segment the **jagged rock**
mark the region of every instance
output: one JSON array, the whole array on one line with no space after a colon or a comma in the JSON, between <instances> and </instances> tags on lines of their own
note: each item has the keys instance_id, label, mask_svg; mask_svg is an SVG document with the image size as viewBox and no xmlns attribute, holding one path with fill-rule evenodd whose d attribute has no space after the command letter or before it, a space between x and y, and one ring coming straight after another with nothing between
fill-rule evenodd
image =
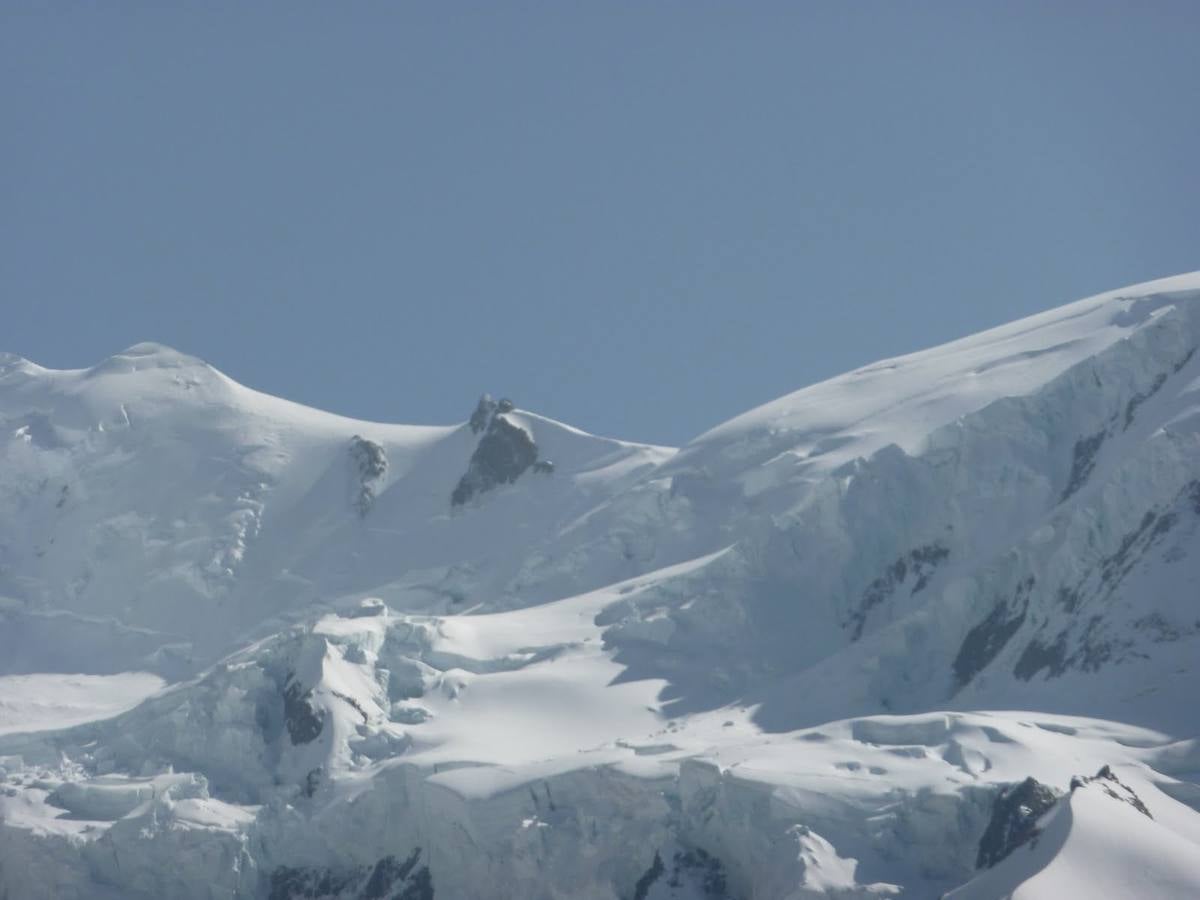
<instances>
[{"instance_id":1,"label":"jagged rock","mask_svg":"<svg viewBox=\"0 0 1200 900\"><path fill-rule=\"evenodd\" d=\"M1078 617L1051 640L1047 633L1032 639L1018 660L1014 669L1016 677L1028 681L1045 669L1048 677L1058 677L1068 670L1095 671L1114 660L1119 661L1130 653L1134 645L1128 634L1113 630L1101 617L1092 616L1085 619ZM1123 536L1115 550L1102 558L1074 584L1061 586L1057 595L1060 604L1069 612L1074 612L1098 596L1112 593L1146 557L1152 548L1166 538L1186 514L1193 488L1190 483L1180 490L1174 501L1174 509L1152 508L1145 511L1137 525Z\"/></svg>"},{"instance_id":2,"label":"jagged rock","mask_svg":"<svg viewBox=\"0 0 1200 900\"><path fill-rule=\"evenodd\" d=\"M1061 631L1053 642L1045 642L1036 638L1030 641L1015 664L1014 675L1027 682L1043 669L1048 670L1050 676L1056 676L1065 671L1067 652L1066 646L1067 636L1066 631Z\"/></svg>"},{"instance_id":3,"label":"jagged rock","mask_svg":"<svg viewBox=\"0 0 1200 900\"><path fill-rule=\"evenodd\" d=\"M406 859L402 860L393 855L384 856L373 865L341 869L310 867L279 867L271 873L269 893L270 900L363 900L433 900L434 894L432 878L427 866L416 867L422 850L416 847Z\"/></svg>"},{"instance_id":4,"label":"jagged rock","mask_svg":"<svg viewBox=\"0 0 1200 900\"><path fill-rule=\"evenodd\" d=\"M553 462L549 460L538 460L533 465L533 472L541 474L552 474L555 470L555 466Z\"/></svg>"},{"instance_id":5,"label":"jagged rock","mask_svg":"<svg viewBox=\"0 0 1200 900\"><path fill-rule=\"evenodd\" d=\"M1110 766L1105 765L1091 778L1076 776L1071 779L1070 788L1072 792L1089 784L1098 784L1103 791L1111 798L1128 804L1149 818L1154 819L1150 810L1133 789L1121 782L1113 772Z\"/></svg>"},{"instance_id":6,"label":"jagged rock","mask_svg":"<svg viewBox=\"0 0 1200 900\"><path fill-rule=\"evenodd\" d=\"M1103 429L1095 434L1079 439L1074 446L1072 466L1067 485L1059 501L1063 503L1082 487L1095 466L1097 455L1107 435L1107 431Z\"/></svg>"},{"instance_id":7,"label":"jagged rock","mask_svg":"<svg viewBox=\"0 0 1200 900\"><path fill-rule=\"evenodd\" d=\"M862 636L870 611L888 599L912 576L911 594L919 593L927 586L935 571L949 556L949 549L940 544L934 543L915 548L906 555L898 558L864 590L859 607L846 623L853 626L853 639L858 640Z\"/></svg>"},{"instance_id":8,"label":"jagged rock","mask_svg":"<svg viewBox=\"0 0 1200 900\"><path fill-rule=\"evenodd\" d=\"M656 851L651 867L641 876L635 886L634 900L645 900L650 888L661 876L665 870L660 853Z\"/></svg>"},{"instance_id":9,"label":"jagged rock","mask_svg":"<svg viewBox=\"0 0 1200 900\"><path fill-rule=\"evenodd\" d=\"M1013 613L1005 603L1000 602L987 617L968 632L952 664L955 680L959 687L966 685L996 657L1025 621L1025 612Z\"/></svg>"},{"instance_id":10,"label":"jagged rock","mask_svg":"<svg viewBox=\"0 0 1200 900\"><path fill-rule=\"evenodd\" d=\"M310 704L311 690L307 690L290 675L283 690L284 711L285 723L293 745L306 744L316 739L321 732L323 725L323 716Z\"/></svg>"},{"instance_id":11,"label":"jagged rock","mask_svg":"<svg viewBox=\"0 0 1200 900\"><path fill-rule=\"evenodd\" d=\"M469 418L469 426L472 432L478 434L487 428L496 409L497 405L488 393L484 393L480 398L475 409Z\"/></svg>"},{"instance_id":12,"label":"jagged rock","mask_svg":"<svg viewBox=\"0 0 1200 900\"><path fill-rule=\"evenodd\" d=\"M675 849L670 866L664 863L661 852L656 851L650 867L643 873L634 886L633 900L647 900L651 897L662 898L693 898L705 900L728 900L725 871L720 861L699 848Z\"/></svg>"},{"instance_id":13,"label":"jagged rock","mask_svg":"<svg viewBox=\"0 0 1200 900\"><path fill-rule=\"evenodd\" d=\"M378 481L386 474L388 463L384 449L380 444L355 434L351 439L349 449L353 472L354 486L353 504L361 516L365 516L374 503Z\"/></svg>"},{"instance_id":14,"label":"jagged rock","mask_svg":"<svg viewBox=\"0 0 1200 900\"><path fill-rule=\"evenodd\" d=\"M513 411L515 408L513 401L507 398L503 398L496 404L496 414L504 414Z\"/></svg>"},{"instance_id":15,"label":"jagged rock","mask_svg":"<svg viewBox=\"0 0 1200 900\"><path fill-rule=\"evenodd\" d=\"M1051 788L1029 777L1022 782L1001 792L994 801L991 818L980 842L976 862L977 868L989 868L1004 859L1016 849L1034 838L1038 834L1037 821L1058 802L1059 795Z\"/></svg>"},{"instance_id":16,"label":"jagged rock","mask_svg":"<svg viewBox=\"0 0 1200 900\"><path fill-rule=\"evenodd\" d=\"M537 461L538 449L532 438L526 430L512 423L502 415L497 414L493 418L472 456L467 470L452 493L452 505L462 505L477 495L490 490L502 484L512 483Z\"/></svg>"}]
</instances>

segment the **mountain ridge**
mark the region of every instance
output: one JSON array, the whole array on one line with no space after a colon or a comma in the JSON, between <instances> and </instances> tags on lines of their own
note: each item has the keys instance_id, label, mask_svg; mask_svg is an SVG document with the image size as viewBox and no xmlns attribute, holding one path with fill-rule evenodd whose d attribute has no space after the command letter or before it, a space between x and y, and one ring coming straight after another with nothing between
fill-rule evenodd
<instances>
[{"instance_id":1,"label":"mountain ridge","mask_svg":"<svg viewBox=\"0 0 1200 900\"><path fill-rule=\"evenodd\" d=\"M1111 897L1149 860L1168 874L1157 897L1200 891L1199 718L1191 701L1200 657L1200 466L1200 272L1104 294L939 347L883 361L785 396L710 429L678 450L597 437L496 400L477 425L409 426L353 421L261 395L171 348L141 343L87 370L49 371L25 362L0 362L0 681L0 746L0 885L15 897L264 897L469 896L640 898L962 896L1050 899L1092 847L1112 856ZM1105 843L1111 796L1092 786L1044 814L1045 843L999 858L980 849L1009 788L1031 778L1058 793L1103 767L1152 814L1125 849ZM42 704L37 716L3 694L18 683Z\"/></svg>"}]
</instances>

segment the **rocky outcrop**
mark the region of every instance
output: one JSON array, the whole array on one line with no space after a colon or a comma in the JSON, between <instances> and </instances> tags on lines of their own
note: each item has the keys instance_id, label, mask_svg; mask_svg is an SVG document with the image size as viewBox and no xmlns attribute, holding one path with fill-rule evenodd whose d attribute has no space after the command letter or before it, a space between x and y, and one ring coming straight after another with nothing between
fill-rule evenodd
<instances>
[{"instance_id":1,"label":"rocky outcrop","mask_svg":"<svg viewBox=\"0 0 1200 900\"><path fill-rule=\"evenodd\" d=\"M434 894L432 878L427 866L418 866L422 849L416 848L403 860L393 855L382 857L372 866L339 869L310 867L279 867L271 874L269 900L299 900L303 898L341 900L433 900Z\"/></svg>"},{"instance_id":2,"label":"rocky outcrop","mask_svg":"<svg viewBox=\"0 0 1200 900\"><path fill-rule=\"evenodd\" d=\"M1030 599L1037 580L1032 576L1028 576L1017 584L1011 603L1004 600L999 601L986 618L968 631L952 664L955 679L958 686L964 686L992 662L1025 622Z\"/></svg>"},{"instance_id":3,"label":"rocky outcrop","mask_svg":"<svg viewBox=\"0 0 1200 900\"><path fill-rule=\"evenodd\" d=\"M469 426L472 432L477 434L485 430L490 422L492 417L496 410L497 403L485 392L480 398L475 409L472 413L469 420Z\"/></svg>"},{"instance_id":4,"label":"rocky outcrop","mask_svg":"<svg viewBox=\"0 0 1200 900\"><path fill-rule=\"evenodd\" d=\"M476 496L491 490L500 485L514 482L537 461L537 447L529 433L500 415L495 415L471 458L467 471L459 481L452 494L452 504L456 506L464 504Z\"/></svg>"},{"instance_id":5,"label":"rocky outcrop","mask_svg":"<svg viewBox=\"0 0 1200 900\"><path fill-rule=\"evenodd\" d=\"M993 806L991 818L980 842L976 863L978 868L989 868L1004 859L1016 849L1036 837L1038 820L1057 803L1059 796L1053 789L1029 777L1022 782L1004 790L997 796Z\"/></svg>"},{"instance_id":6,"label":"rocky outcrop","mask_svg":"<svg viewBox=\"0 0 1200 900\"><path fill-rule=\"evenodd\" d=\"M388 463L384 449L380 444L355 434L350 440L349 451L352 467L353 494L352 503L361 516L365 516L373 505L378 492L378 488L387 471Z\"/></svg>"},{"instance_id":7,"label":"rocky outcrop","mask_svg":"<svg viewBox=\"0 0 1200 900\"><path fill-rule=\"evenodd\" d=\"M1038 823L1061 799L1060 793L1031 777L1002 791L994 801L991 818L980 843L976 862L979 869L990 868L1009 856L1014 850L1036 839L1039 833ZM1070 792L1095 784L1109 797L1131 806L1149 818L1153 818L1147 806L1133 790L1119 780L1110 767L1105 765L1092 777L1077 776L1071 779Z\"/></svg>"},{"instance_id":8,"label":"rocky outcrop","mask_svg":"<svg viewBox=\"0 0 1200 900\"><path fill-rule=\"evenodd\" d=\"M293 676L288 679L283 690L284 712L284 720L293 745L301 745L313 741L320 735L323 725L323 718L319 710L314 708L310 701L312 690L306 690Z\"/></svg>"},{"instance_id":9,"label":"rocky outcrop","mask_svg":"<svg viewBox=\"0 0 1200 900\"><path fill-rule=\"evenodd\" d=\"M538 447L530 432L507 417L515 408L511 400L494 401L485 393L480 399L468 423L472 433L483 433L465 472L452 492L451 501L453 506L461 506L477 496L504 484L514 483L524 472L531 469L541 474L551 474L554 470L553 462L538 459Z\"/></svg>"},{"instance_id":10,"label":"rocky outcrop","mask_svg":"<svg viewBox=\"0 0 1200 900\"><path fill-rule=\"evenodd\" d=\"M1154 818L1149 809L1133 789L1121 782L1109 766L1105 765L1091 778L1079 776L1072 778L1070 788L1072 792L1087 785L1097 785L1105 794L1111 798L1129 805L1148 818Z\"/></svg>"},{"instance_id":11,"label":"rocky outcrop","mask_svg":"<svg viewBox=\"0 0 1200 900\"><path fill-rule=\"evenodd\" d=\"M662 898L699 898L703 900L727 900L730 896L727 890L726 875L721 862L700 848L682 848L674 851L670 867L664 863L661 853L656 852L652 864L635 884L633 900L647 900L651 897Z\"/></svg>"},{"instance_id":12,"label":"rocky outcrop","mask_svg":"<svg viewBox=\"0 0 1200 900\"><path fill-rule=\"evenodd\" d=\"M918 547L899 557L887 567L881 575L873 580L863 592L859 606L845 624L853 628L853 639L858 640L862 636L868 616L872 609L886 601L901 587L911 580L912 584L910 594L914 595L926 588L936 569L949 557L949 550L940 544L933 543Z\"/></svg>"}]
</instances>

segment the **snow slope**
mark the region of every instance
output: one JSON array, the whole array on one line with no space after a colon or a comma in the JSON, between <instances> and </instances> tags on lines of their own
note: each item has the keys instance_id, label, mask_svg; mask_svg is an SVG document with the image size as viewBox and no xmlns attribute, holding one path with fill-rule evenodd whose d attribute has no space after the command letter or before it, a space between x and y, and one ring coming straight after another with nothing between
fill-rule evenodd
<instances>
[{"instance_id":1,"label":"snow slope","mask_svg":"<svg viewBox=\"0 0 1200 900\"><path fill-rule=\"evenodd\" d=\"M162 679L149 673L128 672L110 676L43 674L0 677L0 734L61 728L100 718L107 718L133 707L165 686Z\"/></svg>"},{"instance_id":2,"label":"snow slope","mask_svg":"<svg viewBox=\"0 0 1200 900\"><path fill-rule=\"evenodd\" d=\"M197 670L233 647L243 634L337 599L369 591L418 609L501 602L526 553L604 491L665 458L669 450L597 438L531 414L521 414L556 467L555 478L529 479L528 491L498 491L473 515L456 514L448 502L455 480L466 469L475 438L466 426L437 428L355 422L270 397L239 386L200 361L157 345L140 344L88 370L53 372L12 356L0 360L0 433L5 436L0 484L0 595L10 598L2 610L12 621L0 671L71 671L79 665L102 675L140 660L142 667L176 676ZM356 468L352 441L359 435L380 446L387 465L382 475L367 479ZM80 645L108 647L112 654L82 651ZM368 514L361 511L364 487L371 497Z\"/></svg>"},{"instance_id":3,"label":"snow slope","mask_svg":"<svg viewBox=\"0 0 1200 900\"><path fill-rule=\"evenodd\" d=\"M1114 787L1099 779L1071 792L1071 796L1046 815L1038 841L1024 847L965 886L948 894L949 900L1010 896L1017 900L1048 900L1068 896L1085 896L1102 900L1136 897L1200 896L1200 864L1195 842L1158 823L1147 809L1142 811L1128 801L1128 793L1118 781Z\"/></svg>"},{"instance_id":4,"label":"snow slope","mask_svg":"<svg viewBox=\"0 0 1200 900\"><path fill-rule=\"evenodd\" d=\"M463 426L431 428L356 422L258 394L168 347L141 344L89 370L54 372L12 356L0 362L0 897L510 897L683 898L1195 896L1200 887L1200 717L1196 708L1200 505L1200 273L1104 294L938 348L876 364L782 398L708 431L679 451L600 438L486 398Z\"/></svg>"}]
</instances>

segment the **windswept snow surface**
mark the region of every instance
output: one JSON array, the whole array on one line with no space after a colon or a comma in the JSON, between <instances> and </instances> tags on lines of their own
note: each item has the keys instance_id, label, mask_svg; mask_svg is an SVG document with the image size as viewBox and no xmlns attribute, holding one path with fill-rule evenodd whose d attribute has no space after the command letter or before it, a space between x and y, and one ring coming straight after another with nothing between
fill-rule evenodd
<instances>
[{"instance_id":1,"label":"windswept snow surface","mask_svg":"<svg viewBox=\"0 0 1200 900\"><path fill-rule=\"evenodd\" d=\"M711 430L678 451L594 436L487 397L462 426L414 427L354 421L264 396L165 346L140 344L88 370L51 371L14 356L0 357L0 893L15 898L807 898L1194 897L1200 894L1200 707L1194 701L1200 657L1200 356L1200 273L1104 294L938 348L870 366L777 400Z\"/></svg>"},{"instance_id":2,"label":"windswept snow surface","mask_svg":"<svg viewBox=\"0 0 1200 900\"><path fill-rule=\"evenodd\" d=\"M132 708L164 686L163 679L150 673L128 672L109 676L45 674L5 676L0 677L0 734L59 729L98 719L106 719Z\"/></svg>"}]
</instances>

